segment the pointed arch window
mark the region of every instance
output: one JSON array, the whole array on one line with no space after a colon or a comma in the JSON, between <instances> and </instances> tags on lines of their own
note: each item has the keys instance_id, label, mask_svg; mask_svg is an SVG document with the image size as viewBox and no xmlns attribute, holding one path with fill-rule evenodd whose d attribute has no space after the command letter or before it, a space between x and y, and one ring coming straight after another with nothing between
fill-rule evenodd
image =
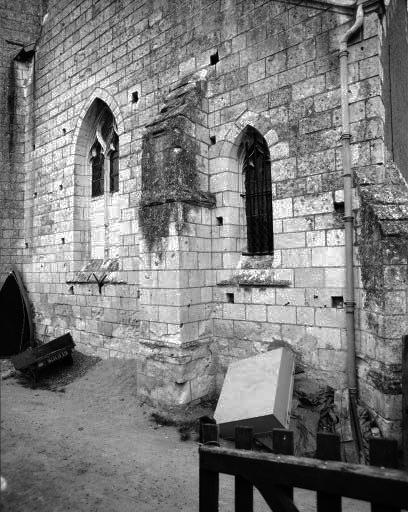
<instances>
[{"instance_id":1,"label":"pointed arch window","mask_svg":"<svg viewBox=\"0 0 408 512\"><path fill-rule=\"evenodd\" d=\"M248 127L242 144L243 158L243 164L242 168L244 177L247 232L247 255L265 255L273 253L273 234L271 169L269 151L265 140L259 132L252 128Z\"/></svg>"},{"instance_id":2,"label":"pointed arch window","mask_svg":"<svg viewBox=\"0 0 408 512\"><path fill-rule=\"evenodd\" d=\"M119 139L116 124L113 115L109 109L105 108L100 114L97 120L94 140L90 152L90 159L92 170L92 197L97 197L102 195L108 191L112 193L119 191Z\"/></svg>"}]
</instances>

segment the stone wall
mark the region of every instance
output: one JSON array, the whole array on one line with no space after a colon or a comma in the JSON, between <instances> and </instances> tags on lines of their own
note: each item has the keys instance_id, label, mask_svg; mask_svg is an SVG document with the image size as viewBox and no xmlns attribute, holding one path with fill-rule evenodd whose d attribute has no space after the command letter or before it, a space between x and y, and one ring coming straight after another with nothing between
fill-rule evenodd
<instances>
[{"instance_id":1,"label":"stone wall","mask_svg":"<svg viewBox=\"0 0 408 512\"><path fill-rule=\"evenodd\" d=\"M387 12L382 21L381 28L381 61L383 72L382 78L383 82L383 99L385 111L385 141L391 157L399 167L406 180L408 179L408 147L405 134L408 124L408 97L405 86L408 80L408 62L406 58L408 51L408 9L406 1L393 1L387 0Z\"/></svg>"},{"instance_id":2,"label":"stone wall","mask_svg":"<svg viewBox=\"0 0 408 512\"><path fill-rule=\"evenodd\" d=\"M2 283L12 264L22 264L25 255L24 232L24 165L27 154L32 148L25 148L27 123L26 115L29 108L32 76L32 69L29 63L21 63L13 61L25 46L36 42L40 32L42 11L42 0L27 2L20 0L10 2L2 0L0 4L0 88L2 92L0 99L0 165L1 169L0 178L0 283Z\"/></svg>"},{"instance_id":3,"label":"stone wall","mask_svg":"<svg viewBox=\"0 0 408 512\"><path fill-rule=\"evenodd\" d=\"M26 231L30 236L24 272L41 340L71 331L78 348L105 357L132 357L139 360L138 392L160 402L183 403L204 397L220 387L226 367L233 360L285 344L292 346L298 356L298 365L340 390L345 387L344 270L344 244L338 39L353 22L353 10L323 10L317 1L302 7L289 2L221 0L143 2L132 0L65 0L50 3L35 57L35 92L32 113L36 128L32 154L26 156ZM362 396L371 408L386 418L388 405L370 397L386 395L378 380L367 377L379 358L382 362L392 355L398 377L397 343L405 324L396 324L392 335L379 335L385 344L371 354L366 316L375 322L382 312L368 305L364 263L360 265L362 243L383 238L382 226L367 230L366 213L375 201L373 195L363 195L362 188L391 180L385 167L383 73L380 56L381 36L378 13L372 10L365 15L364 27L349 44L349 85L353 166L357 177L353 200L358 219L356 230L356 289L359 313L357 320ZM107 198L115 208L115 251L107 261L94 261L88 245L92 239L89 150L95 104L102 101L109 107L118 125L120 156L119 191ZM267 257L246 257L246 224L239 147L246 127L254 127L266 141L272 162L274 254ZM175 151L166 172L179 172L178 156L189 150L190 187L181 175L178 183L156 175L151 196L146 195L146 139L149 134L156 137L155 154ZM401 276L407 269L403 259L399 261ZM395 288L381 291L383 301ZM22 251L26 242L16 233ZM163 182L172 189L163 194ZM401 319L406 302L401 298ZM384 247L384 273L388 256ZM191 108L184 110L183 97Z\"/></svg>"},{"instance_id":4,"label":"stone wall","mask_svg":"<svg viewBox=\"0 0 408 512\"><path fill-rule=\"evenodd\" d=\"M360 289L358 295L359 301L358 330L359 380L362 400L374 414L383 432L397 437L401 426L401 337L408 332L408 268L407 264L408 246L408 158L403 134L408 131L407 96L404 89L408 68L407 60L403 56L408 52L408 7L406 2L388 1L386 11L379 25L379 42L381 97L376 99L375 109L379 119L379 134L384 138L385 166L381 160L368 172L356 171L361 201L361 208L357 217L358 270Z\"/></svg>"},{"instance_id":5,"label":"stone wall","mask_svg":"<svg viewBox=\"0 0 408 512\"><path fill-rule=\"evenodd\" d=\"M210 152L210 167L211 179L218 196L216 215L223 215L224 221L218 242L223 260L217 273L218 282L235 276L238 286L214 289L217 304L214 332L220 347L220 367L224 369L233 358L249 355L280 343L289 343L299 354L301 364L325 376L333 388L345 387L346 354L345 315L343 304L345 278L342 179L342 165L340 149L341 124L338 52L339 38L346 30L348 17L302 8L287 11L281 6L281 12L272 19L267 29L280 36L255 41L247 37L239 53L248 63L248 76L238 90L229 90L231 82L228 75L217 76L217 95L210 106L214 105L214 118L220 123L212 128L221 144ZM241 229L243 201L240 196L240 170L237 161L237 138L246 124L254 125L268 141L272 163L274 231L275 248L273 258L261 259L242 258L243 243L236 245L236 233ZM366 16L364 31L350 46L349 63L353 167L363 174L372 172L376 165L384 161L380 115L375 106L382 104L379 76L377 14ZM257 287L240 284L240 271L225 270L243 266L246 275L258 267L263 268L271 283L265 283L262 275ZM222 108L217 108L219 97L223 98ZM229 112L235 112L232 122L228 119ZM357 209L359 201L356 195L353 201Z\"/></svg>"}]
</instances>

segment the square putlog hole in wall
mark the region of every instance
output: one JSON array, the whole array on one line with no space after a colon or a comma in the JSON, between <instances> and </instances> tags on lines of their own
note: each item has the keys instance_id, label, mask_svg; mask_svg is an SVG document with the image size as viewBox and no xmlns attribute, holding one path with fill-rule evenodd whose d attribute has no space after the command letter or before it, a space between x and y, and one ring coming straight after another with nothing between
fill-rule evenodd
<instances>
[{"instance_id":1,"label":"square putlog hole in wall","mask_svg":"<svg viewBox=\"0 0 408 512\"><path fill-rule=\"evenodd\" d=\"M139 100L139 95L138 91L133 91L131 94L132 103L137 103Z\"/></svg>"},{"instance_id":2,"label":"square putlog hole in wall","mask_svg":"<svg viewBox=\"0 0 408 512\"><path fill-rule=\"evenodd\" d=\"M216 222L217 226L222 226L223 224L223 217L221 216L217 217L216 218Z\"/></svg>"},{"instance_id":3,"label":"square putlog hole in wall","mask_svg":"<svg viewBox=\"0 0 408 512\"><path fill-rule=\"evenodd\" d=\"M331 298L332 308L335 308L340 309L344 308L344 301L343 296L332 296Z\"/></svg>"},{"instance_id":4,"label":"square putlog hole in wall","mask_svg":"<svg viewBox=\"0 0 408 512\"><path fill-rule=\"evenodd\" d=\"M228 303L232 303L236 302L234 300L234 293L226 293L226 298Z\"/></svg>"},{"instance_id":5,"label":"square putlog hole in wall","mask_svg":"<svg viewBox=\"0 0 408 512\"><path fill-rule=\"evenodd\" d=\"M344 205L344 201L334 201L334 204L333 202L335 212L339 214L343 214L344 215L345 208Z\"/></svg>"},{"instance_id":6,"label":"square putlog hole in wall","mask_svg":"<svg viewBox=\"0 0 408 512\"><path fill-rule=\"evenodd\" d=\"M210 55L210 65L214 65L218 63L219 61L219 55L217 50L215 54Z\"/></svg>"}]
</instances>

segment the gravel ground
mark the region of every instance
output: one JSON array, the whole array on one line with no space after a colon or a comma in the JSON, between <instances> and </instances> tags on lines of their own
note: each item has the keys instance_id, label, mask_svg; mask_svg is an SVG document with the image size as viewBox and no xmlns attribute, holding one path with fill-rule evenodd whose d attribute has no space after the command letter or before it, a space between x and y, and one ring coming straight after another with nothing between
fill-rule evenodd
<instances>
[{"instance_id":1,"label":"gravel ground","mask_svg":"<svg viewBox=\"0 0 408 512\"><path fill-rule=\"evenodd\" d=\"M100 361L75 351L73 367L56 366L44 373L36 389L32 389L26 379L10 373L10 365L2 362L2 374L7 377L1 384L1 473L8 485L1 495L0 510L6 512L83 512L151 512L161 510L172 512L188 512L198 510L198 445L193 436L187 441L181 441L178 429L185 424L192 424L195 415L210 410L213 404L197 409L189 408L184 416L154 411L141 403L137 396L134 362L121 360ZM220 476L220 512L233 511L233 477ZM295 500L302 512L314 511L314 493L295 489ZM262 512L269 510L257 492L255 498L255 511ZM351 512L364 512L370 508L349 503L345 510ZM176 426L162 426L173 421ZM156 414L153 422L152 411Z\"/></svg>"}]
</instances>

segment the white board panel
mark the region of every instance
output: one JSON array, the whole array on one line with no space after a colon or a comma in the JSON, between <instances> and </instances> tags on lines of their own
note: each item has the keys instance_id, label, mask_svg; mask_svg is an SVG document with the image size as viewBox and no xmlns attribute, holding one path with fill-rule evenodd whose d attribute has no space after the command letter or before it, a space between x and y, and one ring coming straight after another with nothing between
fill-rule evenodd
<instances>
[{"instance_id":1,"label":"white board panel","mask_svg":"<svg viewBox=\"0 0 408 512\"><path fill-rule=\"evenodd\" d=\"M283 347L232 363L228 368L214 417L220 426L220 432L223 437L233 437L234 428L238 425L253 426L255 434L263 432L269 432L274 428L287 428L289 423L289 415L292 397L293 385L294 355L289 349Z\"/></svg>"}]
</instances>

